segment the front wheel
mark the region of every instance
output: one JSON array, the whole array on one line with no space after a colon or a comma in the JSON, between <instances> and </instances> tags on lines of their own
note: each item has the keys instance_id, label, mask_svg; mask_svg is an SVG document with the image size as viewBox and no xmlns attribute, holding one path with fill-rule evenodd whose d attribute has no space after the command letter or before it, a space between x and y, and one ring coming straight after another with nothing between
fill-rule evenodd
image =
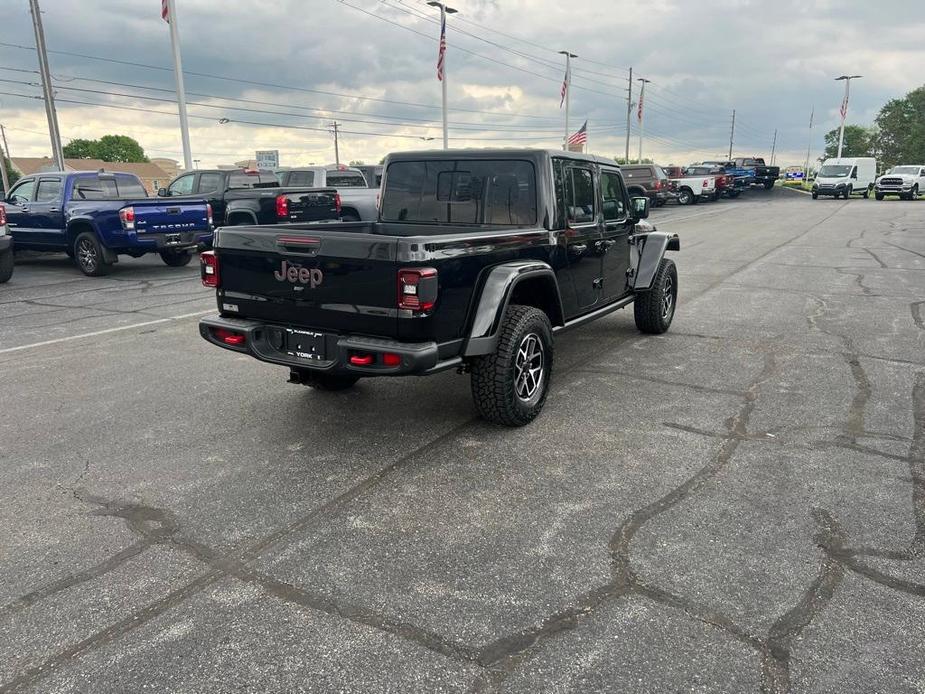
<instances>
[{"instance_id":1,"label":"front wheel","mask_svg":"<svg viewBox=\"0 0 925 694\"><path fill-rule=\"evenodd\" d=\"M817 198L818 200L818 193L814 191L811 193L812 199L816 200Z\"/></svg>"},{"instance_id":2,"label":"front wheel","mask_svg":"<svg viewBox=\"0 0 925 694\"><path fill-rule=\"evenodd\" d=\"M774 181L767 181L764 183L764 187L767 191L768 190L772 189L774 186Z\"/></svg>"},{"instance_id":3,"label":"front wheel","mask_svg":"<svg viewBox=\"0 0 925 694\"><path fill-rule=\"evenodd\" d=\"M182 267L188 265L192 258L192 253L184 250L174 250L167 249L159 251L159 254L164 263L171 267Z\"/></svg>"},{"instance_id":4,"label":"front wheel","mask_svg":"<svg viewBox=\"0 0 925 694\"><path fill-rule=\"evenodd\" d=\"M885 200L884 199L884 194L879 192L875 192L875 199L879 201Z\"/></svg>"},{"instance_id":5,"label":"front wheel","mask_svg":"<svg viewBox=\"0 0 925 694\"><path fill-rule=\"evenodd\" d=\"M14 255L12 250L9 250L4 253L0 253L0 283L4 283L10 280L13 274L14 268Z\"/></svg>"},{"instance_id":6,"label":"front wheel","mask_svg":"<svg viewBox=\"0 0 925 694\"><path fill-rule=\"evenodd\" d=\"M101 276L108 273L111 267L104 257L103 250L94 232L83 232L76 237L74 244L74 257L79 268L86 276Z\"/></svg>"},{"instance_id":7,"label":"front wheel","mask_svg":"<svg viewBox=\"0 0 925 694\"><path fill-rule=\"evenodd\" d=\"M471 363L471 387L475 407L481 417L490 422L510 426L523 426L537 417L543 407L549 390L553 361L553 341L551 324L545 313L535 307L511 304L507 310L500 331L498 343L494 353L474 358Z\"/></svg>"},{"instance_id":8,"label":"front wheel","mask_svg":"<svg viewBox=\"0 0 925 694\"><path fill-rule=\"evenodd\" d=\"M672 260L663 258L655 275L650 289L639 293L634 302L634 317L637 328L642 332L650 334L662 334L668 330L672 322L676 307L678 291L678 280L676 266Z\"/></svg>"},{"instance_id":9,"label":"front wheel","mask_svg":"<svg viewBox=\"0 0 925 694\"><path fill-rule=\"evenodd\" d=\"M917 183L913 188L910 195L910 199L913 200L917 200L919 196L919 189Z\"/></svg>"},{"instance_id":10,"label":"front wheel","mask_svg":"<svg viewBox=\"0 0 925 694\"><path fill-rule=\"evenodd\" d=\"M844 193L843 194L845 200L849 199L853 192L853 188L850 186L846 188Z\"/></svg>"}]
</instances>

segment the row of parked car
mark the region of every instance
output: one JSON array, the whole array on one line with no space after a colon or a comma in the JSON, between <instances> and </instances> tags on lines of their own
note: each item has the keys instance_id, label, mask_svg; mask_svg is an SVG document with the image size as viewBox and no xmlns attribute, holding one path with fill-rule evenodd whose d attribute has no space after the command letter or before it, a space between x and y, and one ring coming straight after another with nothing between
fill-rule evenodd
<instances>
[{"instance_id":1,"label":"row of parked car","mask_svg":"<svg viewBox=\"0 0 925 694\"><path fill-rule=\"evenodd\" d=\"M198 250L210 247L216 226L333 221L355 222L376 220L378 209L378 185L370 183L361 169L341 166L314 166L273 171L236 169L198 170L181 174L150 198L140 179L132 174L106 171L88 172L43 172L21 178L0 203L0 282L8 281L14 272L13 250L64 252L73 258L78 268L88 276L105 275L122 254L135 257L156 252L168 266L186 266ZM369 175L381 182L381 167L368 167Z\"/></svg>"},{"instance_id":2,"label":"row of parked car","mask_svg":"<svg viewBox=\"0 0 925 694\"><path fill-rule=\"evenodd\" d=\"M653 164L625 165L621 167L631 195L647 196L653 206L661 206L674 199L678 204L687 205L708 200L717 200L721 197L735 198L751 187L772 188L780 175L779 167L766 165L762 157L750 157L731 160L705 161L685 167L671 166L664 167Z\"/></svg>"},{"instance_id":3,"label":"row of parked car","mask_svg":"<svg viewBox=\"0 0 925 694\"><path fill-rule=\"evenodd\" d=\"M828 158L820 168L813 181L811 191L813 199L828 197L847 199L855 194L868 199L872 193L877 200L883 200L888 196L896 196L902 200L916 200L925 188L925 165L901 165L892 167L881 176L876 175L878 168L876 159L872 157Z\"/></svg>"}]
</instances>

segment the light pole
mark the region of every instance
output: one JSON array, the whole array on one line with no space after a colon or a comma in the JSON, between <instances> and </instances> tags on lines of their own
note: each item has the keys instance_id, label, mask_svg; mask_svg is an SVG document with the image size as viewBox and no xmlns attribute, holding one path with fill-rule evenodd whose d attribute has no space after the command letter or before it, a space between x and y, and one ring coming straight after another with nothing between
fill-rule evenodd
<instances>
[{"instance_id":1,"label":"light pole","mask_svg":"<svg viewBox=\"0 0 925 694\"><path fill-rule=\"evenodd\" d=\"M53 159L57 170L64 171L64 160L60 133L55 106L43 26L38 0L30 0L30 9L32 17L44 100L48 125Z\"/></svg>"},{"instance_id":2,"label":"light pole","mask_svg":"<svg viewBox=\"0 0 925 694\"><path fill-rule=\"evenodd\" d=\"M637 78L637 81L641 82L641 86L638 107L639 133L639 144L638 163L642 163L643 144L644 124L644 94L646 84L652 81L644 78Z\"/></svg>"},{"instance_id":3,"label":"light pole","mask_svg":"<svg viewBox=\"0 0 925 694\"><path fill-rule=\"evenodd\" d=\"M441 24L441 30L440 43L438 51L438 58L437 73L442 85L442 109L443 131L443 145L444 149L448 149L448 117L447 94L446 63L446 14L457 14L457 10L443 3L436 0L430 0L427 5L440 8Z\"/></svg>"},{"instance_id":4,"label":"light pole","mask_svg":"<svg viewBox=\"0 0 925 694\"><path fill-rule=\"evenodd\" d=\"M563 144L563 150L568 150L569 128L570 90L571 73L570 70L570 60L579 56L563 50L558 52L566 57L566 71L563 86L565 101L565 134Z\"/></svg>"},{"instance_id":5,"label":"light pole","mask_svg":"<svg viewBox=\"0 0 925 694\"><path fill-rule=\"evenodd\" d=\"M845 92L840 112L841 116L841 120L839 132L839 141L838 145L837 158L841 159L842 153L845 122L847 114L848 108L850 88L850 80L863 77L860 75L843 75L835 79L835 81L845 81Z\"/></svg>"}]
</instances>

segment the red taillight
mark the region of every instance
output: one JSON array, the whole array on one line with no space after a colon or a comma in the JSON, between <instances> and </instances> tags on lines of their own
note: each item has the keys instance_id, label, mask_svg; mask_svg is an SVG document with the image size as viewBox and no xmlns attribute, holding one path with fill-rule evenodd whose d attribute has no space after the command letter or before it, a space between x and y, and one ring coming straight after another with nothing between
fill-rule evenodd
<instances>
[{"instance_id":1,"label":"red taillight","mask_svg":"<svg viewBox=\"0 0 925 694\"><path fill-rule=\"evenodd\" d=\"M349 357L350 364L360 366L368 366L374 364L374 356L370 354L354 354Z\"/></svg>"},{"instance_id":2,"label":"red taillight","mask_svg":"<svg viewBox=\"0 0 925 694\"><path fill-rule=\"evenodd\" d=\"M215 288L219 287L220 277L218 258L214 251L204 251L200 253L201 273L201 280L203 285L207 287Z\"/></svg>"},{"instance_id":3,"label":"red taillight","mask_svg":"<svg viewBox=\"0 0 925 694\"><path fill-rule=\"evenodd\" d=\"M211 204L207 202L207 220L209 227L213 227L213 210Z\"/></svg>"},{"instance_id":4,"label":"red taillight","mask_svg":"<svg viewBox=\"0 0 925 694\"><path fill-rule=\"evenodd\" d=\"M703 188L707 188L709 184L709 180L708 179L704 179L702 186Z\"/></svg>"},{"instance_id":5,"label":"red taillight","mask_svg":"<svg viewBox=\"0 0 925 694\"><path fill-rule=\"evenodd\" d=\"M662 186L662 181L660 180L656 180L655 182L655 186L654 186L656 191L660 190Z\"/></svg>"},{"instance_id":6,"label":"red taillight","mask_svg":"<svg viewBox=\"0 0 925 694\"><path fill-rule=\"evenodd\" d=\"M393 367L401 365L401 356L397 354L393 353L384 353L382 356L382 362L384 366Z\"/></svg>"},{"instance_id":7,"label":"red taillight","mask_svg":"<svg viewBox=\"0 0 925 694\"><path fill-rule=\"evenodd\" d=\"M436 302L438 290L437 269L426 268L406 268L398 271L398 308L419 312L431 310Z\"/></svg>"},{"instance_id":8,"label":"red taillight","mask_svg":"<svg viewBox=\"0 0 925 694\"><path fill-rule=\"evenodd\" d=\"M129 230L135 228L135 212L133 207L129 206L121 209L119 213L120 220L122 224L123 229Z\"/></svg>"},{"instance_id":9,"label":"red taillight","mask_svg":"<svg viewBox=\"0 0 925 694\"><path fill-rule=\"evenodd\" d=\"M246 338L244 334L238 333L222 328L214 328L212 331L213 336L218 340L226 344L234 346L238 346L242 345L246 342Z\"/></svg>"},{"instance_id":10,"label":"red taillight","mask_svg":"<svg viewBox=\"0 0 925 694\"><path fill-rule=\"evenodd\" d=\"M277 218L282 219L288 218L289 214L289 201L286 195L280 195L276 197L276 212Z\"/></svg>"},{"instance_id":11,"label":"red taillight","mask_svg":"<svg viewBox=\"0 0 925 694\"><path fill-rule=\"evenodd\" d=\"M340 217L342 209L342 201L339 192L336 192L334 200L335 200L335 204L336 216Z\"/></svg>"},{"instance_id":12,"label":"red taillight","mask_svg":"<svg viewBox=\"0 0 925 694\"><path fill-rule=\"evenodd\" d=\"M5 207L2 205L0 205L0 225L4 225L7 223Z\"/></svg>"}]
</instances>

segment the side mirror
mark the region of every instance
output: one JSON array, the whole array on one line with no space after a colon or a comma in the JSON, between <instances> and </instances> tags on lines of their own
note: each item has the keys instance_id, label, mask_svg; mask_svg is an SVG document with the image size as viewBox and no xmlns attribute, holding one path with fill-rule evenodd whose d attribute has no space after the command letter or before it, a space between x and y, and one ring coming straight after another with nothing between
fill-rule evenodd
<instances>
[{"instance_id":1,"label":"side mirror","mask_svg":"<svg viewBox=\"0 0 925 694\"><path fill-rule=\"evenodd\" d=\"M164 187L160 187L157 192L157 196L160 197L168 197L169 195L168 189Z\"/></svg>"},{"instance_id":2,"label":"side mirror","mask_svg":"<svg viewBox=\"0 0 925 694\"><path fill-rule=\"evenodd\" d=\"M650 202L648 197L633 197L632 200L634 215L637 219L646 219L649 215Z\"/></svg>"}]
</instances>

